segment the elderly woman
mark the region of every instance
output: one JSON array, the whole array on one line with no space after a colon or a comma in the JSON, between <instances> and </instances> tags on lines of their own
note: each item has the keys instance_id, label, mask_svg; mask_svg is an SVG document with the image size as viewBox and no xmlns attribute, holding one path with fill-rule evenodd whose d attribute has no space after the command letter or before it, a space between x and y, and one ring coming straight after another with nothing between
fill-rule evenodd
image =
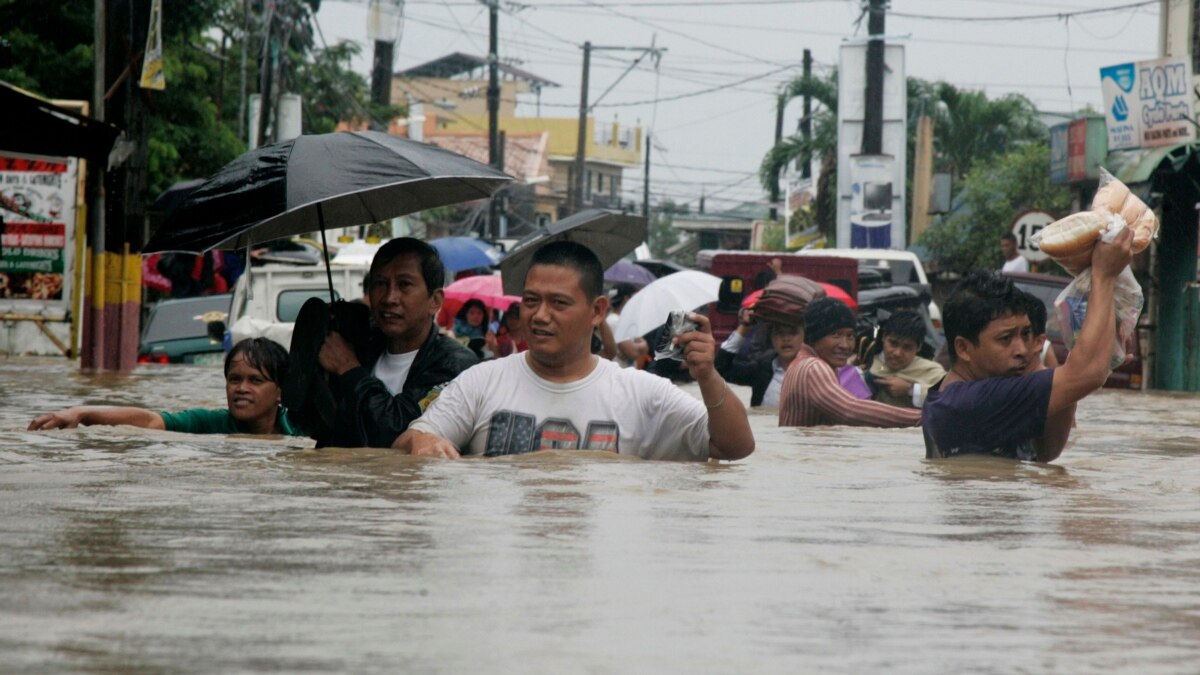
<instances>
[{"instance_id":1,"label":"elderly woman","mask_svg":"<svg viewBox=\"0 0 1200 675\"><path fill-rule=\"evenodd\" d=\"M132 407L109 407L95 406L77 407L41 415L30 423L28 430L43 430L95 425L127 425L145 428L192 433L305 435L293 427L281 403L281 384L286 373L288 354L279 344L265 338L254 338L241 341L227 354L224 366L227 402L227 409L192 409L171 413Z\"/></svg>"}]
</instances>

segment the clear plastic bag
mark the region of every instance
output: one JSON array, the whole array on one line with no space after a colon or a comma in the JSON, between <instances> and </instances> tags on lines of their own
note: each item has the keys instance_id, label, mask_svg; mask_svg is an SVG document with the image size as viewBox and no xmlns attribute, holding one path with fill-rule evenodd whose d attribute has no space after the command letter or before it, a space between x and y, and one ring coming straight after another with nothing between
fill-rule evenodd
<instances>
[{"instance_id":1,"label":"clear plastic bag","mask_svg":"<svg viewBox=\"0 0 1200 675\"><path fill-rule=\"evenodd\" d=\"M1109 366L1111 371L1124 363L1126 356L1126 345L1133 335L1144 303L1142 290L1130 268L1126 267L1116 280L1113 299L1116 318L1116 336L1112 359ZM1067 349L1073 349L1077 338L1082 329L1087 310L1092 277L1091 268L1083 270L1060 294L1055 301L1055 306Z\"/></svg>"}]
</instances>

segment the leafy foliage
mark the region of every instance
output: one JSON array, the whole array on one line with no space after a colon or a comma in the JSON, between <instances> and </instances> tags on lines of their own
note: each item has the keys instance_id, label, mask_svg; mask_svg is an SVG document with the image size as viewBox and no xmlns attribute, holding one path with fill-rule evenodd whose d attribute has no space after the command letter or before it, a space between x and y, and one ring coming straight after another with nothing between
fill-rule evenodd
<instances>
[{"instance_id":1,"label":"leafy foliage","mask_svg":"<svg viewBox=\"0 0 1200 675\"><path fill-rule=\"evenodd\" d=\"M1047 145L1030 143L983 162L976 162L963 181L960 196L960 208L940 224L927 230L920 240L940 263L940 269L961 274L973 269L999 268L1003 261L999 249L999 237L1009 229L1016 216L1027 209L1038 208L1060 216L1066 215L1070 205L1070 193L1066 187L1051 185L1049 181L1049 150Z\"/></svg>"}]
</instances>

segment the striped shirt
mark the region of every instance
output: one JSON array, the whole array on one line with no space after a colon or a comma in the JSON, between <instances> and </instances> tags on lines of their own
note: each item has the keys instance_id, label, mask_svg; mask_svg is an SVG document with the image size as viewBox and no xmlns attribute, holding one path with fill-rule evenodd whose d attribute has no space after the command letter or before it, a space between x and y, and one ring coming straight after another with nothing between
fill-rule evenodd
<instances>
[{"instance_id":1,"label":"striped shirt","mask_svg":"<svg viewBox=\"0 0 1200 675\"><path fill-rule=\"evenodd\" d=\"M792 426L844 425L882 427L905 427L918 425L921 420L921 410L900 408L875 401L858 399L841 386L837 374L830 365L816 355L809 345L805 345L787 370L782 387L779 410L779 426Z\"/></svg>"}]
</instances>

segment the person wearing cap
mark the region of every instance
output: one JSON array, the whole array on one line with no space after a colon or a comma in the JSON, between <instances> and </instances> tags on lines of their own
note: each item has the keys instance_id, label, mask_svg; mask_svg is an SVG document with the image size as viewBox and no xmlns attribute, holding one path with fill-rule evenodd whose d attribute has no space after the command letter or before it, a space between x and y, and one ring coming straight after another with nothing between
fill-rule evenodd
<instances>
[{"instance_id":1,"label":"person wearing cap","mask_svg":"<svg viewBox=\"0 0 1200 675\"><path fill-rule=\"evenodd\" d=\"M805 426L838 425L884 427L904 427L917 425L921 419L921 411L896 407L875 401L856 398L840 385L837 371L845 365L854 352L855 340L855 317L849 307L839 300L831 298L820 298L809 304L804 313L804 346L785 374L780 397L779 426Z\"/></svg>"},{"instance_id":2,"label":"person wearing cap","mask_svg":"<svg viewBox=\"0 0 1200 675\"><path fill-rule=\"evenodd\" d=\"M713 367L715 345L706 316L689 314L697 328L673 338L699 388L700 400L646 371L624 368L591 352L592 330L604 320L609 300L602 292L603 269L594 251L574 241L556 241L537 248L524 280L521 315L529 350L480 364L458 376L392 446L405 454L451 458L464 455L503 456L547 450L584 450L610 452L657 460L743 459L754 451L754 440L744 406Z\"/></svg>"}]
</instances>

